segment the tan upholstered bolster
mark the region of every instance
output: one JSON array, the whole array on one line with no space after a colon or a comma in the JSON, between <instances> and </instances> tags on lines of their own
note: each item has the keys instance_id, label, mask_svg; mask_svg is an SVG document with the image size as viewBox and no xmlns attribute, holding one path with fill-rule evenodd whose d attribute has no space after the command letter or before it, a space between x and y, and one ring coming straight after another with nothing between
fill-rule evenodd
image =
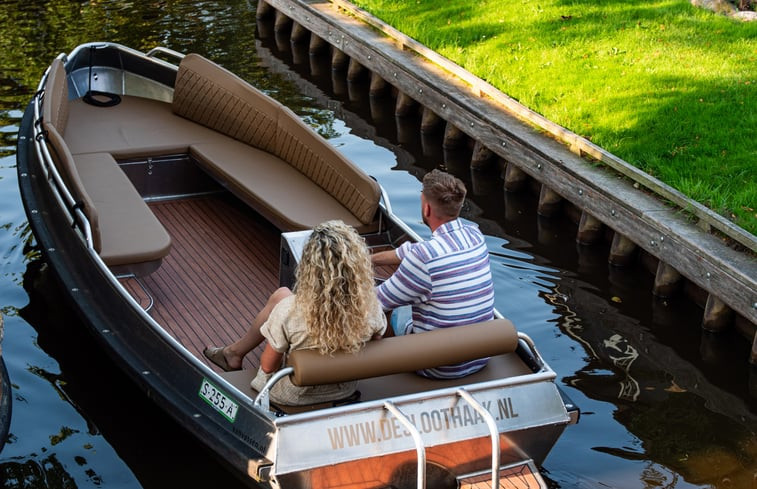
<instances>
[{"instance_id":1,"label":"tan upholstered bolster","mask_svg":"<svg viewBox=\"0 0 757 489\"><path fill-rule=\"evenodd\" d=\"M507 319L494 319L496 320L399 337L394 337L369 342L362 351L356 354L338 353L331 356L321 355L313 350L298 350L289 354L287 363L295 369L292 378L293 383L299 386L328 384L414 371L421 369L453 364L475 359L513 352L517 347L517 333L513 324Z\"/></svg>"}]
</instances>

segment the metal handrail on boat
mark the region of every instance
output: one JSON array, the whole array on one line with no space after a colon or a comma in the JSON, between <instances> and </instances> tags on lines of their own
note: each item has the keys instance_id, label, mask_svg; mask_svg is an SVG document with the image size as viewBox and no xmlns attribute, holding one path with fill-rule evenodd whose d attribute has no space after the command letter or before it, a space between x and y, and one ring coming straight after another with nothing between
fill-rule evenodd
<instances>
[{"instance_id":1,"label":"metal handrail on boat","mask_svg":"<svg viewBox=\"0 0 757 489\"><path fill-rule=\"evenodd\" d=\"M176 58L181 61L186 55L177 51L167 48L159 46L152 49L146 53L146 56L153 58L160 59L155 55L162 54Z\"/></svg>"},{"instance_id":2,"label":"metal handrail on boat","mask_svg":"<svg viewBox=\"0 0 757 489\"><path fill-rule=\"evenodd\" d=\"M275 384L281 379L295 372L293 367L285 367L272 374L272 375L261 390L254 400L253 405L262 409L267 413L270 412L270 391Z\"/></svg>"},{"instance_id":3,"label":"metal handrail on boat","mask_svg":"<svg viewBox=\"0 0 757 489\"><path fill-rule=\"evenodd\" d=\"M484 419L489 429L492 442L492 467L491 471L492 489L499 488L500 447L499 433L494 416L464 388L460 388L457 392L458 396L470 404Z\"/></svg>"},{"instance_id":4,"label":"metal handrail on boat","mask_svg":"<svg viewBox=\"0 0 757 489\"><path fill-rule=\"evenodd\" d=\"M77 203L64 181L44 141L46 137L41 127L42 118L41 113L41 103L45 93L44 87L49 75L49 67L39 84L37 93L33 99L34 118L33 125L33 142L38 160L47 181L52 183L51 188L58 204L68 212L69 223L78 227L88 248L93 249L93 239L91 227L89 220ZM65 54L60 54L58 58L65 61Z\"/></svg>"},{"instance_id":5,"label":"metal handrail on boat","mask_svg":"<svg viewBox=\"0 0 757 489\"><path fill-rule=\"evenodd\" d=\"M417 458L417 489L426 489L426 453L424 444L420 433L413 423L391 401L384 401L383 407L397 418L403 426L411 435L416 448Z\"/></svg>"}]
</instances>

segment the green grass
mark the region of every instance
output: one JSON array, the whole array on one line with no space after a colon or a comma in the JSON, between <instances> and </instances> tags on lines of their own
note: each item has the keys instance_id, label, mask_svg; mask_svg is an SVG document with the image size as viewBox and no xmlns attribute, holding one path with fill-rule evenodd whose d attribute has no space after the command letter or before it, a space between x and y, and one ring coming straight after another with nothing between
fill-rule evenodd
<instances>
[{"instance_id":1,"label":"green grass","mask_svg":"<svg viewBox=\"0 0 757 489\"><path fill-rule=\"evenodd\" d=\"M512 1L492 0L354 0L355 4L469 70L538 113L588 139L730 219L753 234L757 234L757 22L745 23L690 6L688 0L516 0Z\"/></svg>"}]
</instances>

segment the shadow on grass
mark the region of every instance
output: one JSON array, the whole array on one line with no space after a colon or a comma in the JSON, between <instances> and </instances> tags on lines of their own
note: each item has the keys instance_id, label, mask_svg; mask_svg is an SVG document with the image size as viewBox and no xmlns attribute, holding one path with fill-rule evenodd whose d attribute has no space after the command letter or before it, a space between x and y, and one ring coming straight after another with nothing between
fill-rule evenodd
<instances>
[{"instance_id":1,"label":"shadow on grass","mask_svg":"<svg viewBox=\"0 0 757 489\"><path fill-rule=\"evenodd\" d=\"M753 233L757 233L757 218L754 207L757 202L757 162L757 93L752 81L726 79L714 82L666 77L659 77L653 85L673 88L643 95L654 99L654 103L639 105L637 96L618 94L613 102L621 107L633 107L634 123L626 129L618 131L617 127L595 127L592 132L592 140L609 151L622 157L627 161L713 209Z\"/></svg>"}]
</instances>

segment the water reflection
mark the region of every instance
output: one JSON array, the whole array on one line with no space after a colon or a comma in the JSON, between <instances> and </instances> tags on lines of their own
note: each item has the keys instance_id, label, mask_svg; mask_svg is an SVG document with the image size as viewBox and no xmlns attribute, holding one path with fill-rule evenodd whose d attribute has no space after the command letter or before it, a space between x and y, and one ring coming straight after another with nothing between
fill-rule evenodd
<instances>
[{"instance_id":1,"label":"water reflection","mask_svg":"<svg viewBox=\"0 0 757 489\"><path fill-rule=\"evenodd\" d=\"M107 39L145 50L159 44L183 52L198 52L214 59L289 106L388 189L396 212L422 235L429 233L418 217L419 178L431 168L442 167L463 179L471 191L464 213L484 230L492 257L498 308L533 338L571 396L585 410L581 424L568 429L544 464L552 487L752 487L757 466L755 370L746 368L748 345L731 334L715 336L699 332L699 311L682 297L662 301L651 296L652 276L643 269L607 267L607 245L576 246L573 222L536 216L537 194L527 187L517 193L504 193L500 162L483 172L469 169L472 148L444 149L442 131L422 134L420 113L396 119L392 91L371 98L368 78L348 83L346 70L331 70L329 53L309 55L307 42L292 47L286 36L274 35L272 21L257 22L247 2L169 1L139 3L107 1L80 3L64 1L26 2L0 0L0 37L5 58L0 70L0 191L2 209L0 295L6 320L6 351L14 381L15 401L24 407L12 426L13 438L0 459L3 487L61 487L110 485L157 487L232 486L237 482L193 440L135 389L83 332L72 311L58 302L61 294L41 269L17 194L13 156L18 122L44 68L57 53L85 41Z\"/></svg>"}]
</instances>

